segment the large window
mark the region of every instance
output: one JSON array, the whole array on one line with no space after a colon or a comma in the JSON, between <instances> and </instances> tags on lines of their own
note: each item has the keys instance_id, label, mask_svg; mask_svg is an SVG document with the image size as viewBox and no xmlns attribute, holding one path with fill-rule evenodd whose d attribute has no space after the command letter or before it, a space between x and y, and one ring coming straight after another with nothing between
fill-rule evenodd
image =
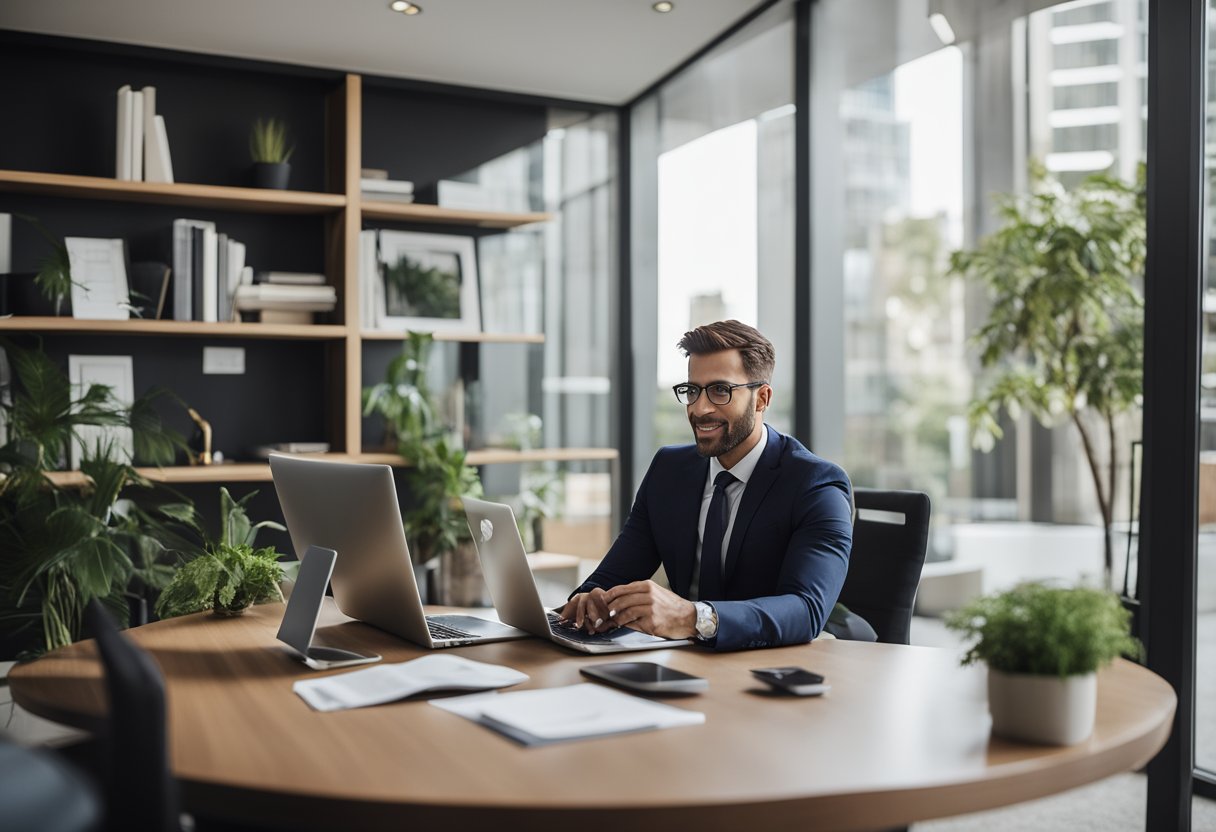
<instances>
[{"instance_id":1,"label":"large window","mask_svg":"<svg viewBox=\"0 0 1216 832\"><path fill-rule=\"evenodd\" d=\"M636 105L631 112L633 181L633 322L636 369L634 479L640 481L657 446L692 441L684 408L676 402L669 387L686 379L687 364L675 344L688 328L731 317L758 327L777 349L773 405L765 419L780 430L791 430L794 393L793 311L794 198L793 169L794 110L792 76L794 41L791 3L777 6Z\"/></svg>"}]
</instances>

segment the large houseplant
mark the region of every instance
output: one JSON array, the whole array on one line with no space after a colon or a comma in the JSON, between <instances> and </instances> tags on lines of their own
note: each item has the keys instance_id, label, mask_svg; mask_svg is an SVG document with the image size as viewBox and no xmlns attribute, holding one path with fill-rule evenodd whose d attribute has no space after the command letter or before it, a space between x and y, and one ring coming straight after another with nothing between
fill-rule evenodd
<instances>
[{"instance_id":1,"label":"large houseplant","mask_svg":"<svg viewBox=\"0 0 1216 832\"><path fill-rule=\"evenodd\" d=\"M946 617L947 626L973 642L962 660L965 665L981 661L987 665L989 703L995 735L1041 743L1067 745L1082 741L1092 733L1096 703L1096 671L1121 655L1140 656L1140 644L1129 635L1130 615L1112 592L1089 588L1058 588L1030 582L1005 592L980 598Z\"/></svg>"},{"instance_id":2,"label":"large houseplant","mask_svg":"<svg viewBox=\"0 0 1216 832\"><path fill-rule=\"evenodd\" d=\"M78 441L77 430L84 426L119 426L132 428L136 460L158 464L171 462L183 438L164 428L146 397L129 409L116 402L106 386L92 385L77 395L60 369L39 349L22 349L7 345L16 380L11 404L0 402L9 439L0 450L0 617L0 636L34 654L69 644L80 636L85 605L93 598L101 599L121 621L127 619L127 592L163 587L171 575L165 548L131 500L122 496L128 487L150 487L125 460L112 459L107 446L86 448L81 469L86 478L80 487L58 488L46 475L62 465L70 443Z\"/></svg>"},{"instance_id":3,"label":"large houseplant","mask_svg":"<svg viewBox=\"0 0 1216 832\"><path fill-rule=\"evenodd\" d=\"M1078 431L1089 468L1104 529L1104 572L1107 586L1111 586L1113 559L1111 534L1118 463L1117 425L1120 415L1139 405L1143 378L1143 301L1141 288L1146 249L1144 166L1140 167L1135 183L1129 184L1107 175L1091 175L1070 192L1040 169L1034 170L1032 191L1024 196L999 196L996 207L1004 225L971 251L955 251L951 256L951 272L975 280L987 289L992 309L976 335L983 367L996 369L989 386L971 402L969 415L975 446L988 451L1003 434L998 422L1002 410L1015 418L1024 408L1048 427L1070 421ZM1106 433L1106 459L1097 443L1098 432Z\"/></svg>"},{"instance_id":4,"label":"large houseplant","mask_svg":"<svg viewBox=\"0 0 1216 832\"><path fill-rule=\"evenodd\" d=\"M436 409L427 384L427 364L432 338L429 334L409 332L404 340L402 352L388 367L385 381L363 391L364 415L378 414L384 419L387 438L409 465L404 478L410 494L410 508L402 515L412 557L416 565L440 564L431 601L461 606L483 604L486 600L484 583L460 500L465 496L482 497L481 484L476 469L467 464L465 451L447 436L433 417Z\"/></svg>"}]
</instances>

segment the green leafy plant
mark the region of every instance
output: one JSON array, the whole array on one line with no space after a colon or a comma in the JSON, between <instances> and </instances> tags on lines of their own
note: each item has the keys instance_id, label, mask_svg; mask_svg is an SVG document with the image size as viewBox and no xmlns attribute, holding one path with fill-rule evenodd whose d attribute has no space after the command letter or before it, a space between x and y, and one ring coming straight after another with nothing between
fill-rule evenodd
<instances>
[{"instance_id":1,"label":"green leafy plant","mask_svg":"<svg viewBox=\"0 0 1216 832\"><path fill-rule=\"evenodd\" d=\"M36 217L23 214L15 214L19 218L30 224L46 241L52 249L51 254L42 260L35 278L35 283L45 298L54 303L56 316L61 313L62 305L70 296L73 283L71 275L69 255L65 244L48 231Z\"/></svg>"},{"instance_id":2,"label":"green leafy plant","mask_svg":"<svg viewBox=\"0 0 1216 832\"><path fill-rule=\"evenodd\" d=\"M1015 419L1024 408L1048 427L1070 420L1078 431L1090 470L1105 531L1105 577L1110 586L1113 561L1111 530L1118 463L1117 416L1139 405L1143 383L1143 301L1140 289L1146 254L1145 181L1143 164L1133 185L1105 175L1090 176L1070 192L1038 168L1032 170L1033 188L1027 196L999 196L997 204L1003 227L971 250L951 254L951 271L986 286L992 305L987 319L975 336L983 367L996 369L990 385L970 403L969 418L975 446L987 452L1002 435L998 420L1002 409ZM1105 428L1110 458L1104 462L1095 443L1095 421Z\"/></svg>"},{"instance_id":3,"label":"green leafy plant","mask_svg":"<svg viewBox=\"0 0 1216 832\"><path fill-rule=\"evenodd\" d=\"M255 120L248 143L253 162L275 164L288 162L294 150L294 145L288 145L288 128L285 122L273 118Z\"/></svg>"},{"instance_id":4,"label":"green leafy plant","mask_svg":"<svg viewBox=\"0 0 1216 832\"><path fill-rule=\"evenodd\" d=\"M476 469L466 464L466 452L450 443L448 439L441 437L436 439L402 444L401 453L412 463L405 475L414 506L404 514L403 520L412 555L416 563L423 563L455 548L461 543L471 539L461 499L466 496L483 497L482 487Z\"/></svg>"},{"instance_id":5,"label":"green leafy plant","mask_svg":"<svg viewBox=\"0 0 1216 832\"><path fill-rule=\"evenodd\" d=\"M425 266L408 256L402 256L394 263L385 265L384 281L386 292L386 304L390 314L411 317L457 319L461 316L459 274L441 267Z\"/></svg>"},{"instance_id":6,"label":"green leafy plant","mask_svg":"<svg viewBox=\"0 0 1216 832\"><path fill-rule=\"evenodd\" d=\"M173 570L163 561L167 549L142 523L132 501L118 498L127 486L151 487L131 466L102 457L85 457L80 468L88 479L82 488L60 489L51 484L31 457L15 467L11 462L19 455L8 445L3 452L10 465L0 481L0 593L0 631L13 638L26 636L37 627L41 630L28 651L33 655L69 644L80 637L84 608L92 598L100 598L119 620L127 620L126 592L144 587L154 589L165 586Z\"/></svg>"},{"instance_id":7,"label":"green leafy plant","mask_svg":"<svg viewBox=\"0 0 1216 832\"><path fill-rule=\"evenodd\" d=\"M1089 588L1059 588L1028 582L1006 592L980 598L946 617L946 626L974 642L962 660L965 665L981 661L1001 672L1065 677L1093 672L1120 655L1141 656L1141 645L1129 634L1130 614L1112 592Z\"/></svg>"},{"instance_id":8,"label":"green leafy plant","mask_svg":"<svg viewBox=\"0 0 1216 832\"><path fill-rule=\"evenodd\" d=\"M429 333L408 332L402 344L402 352L388 365L385 381L362 390L363 416L370 416L376 414L382 417L386 430L386 445L393 446L402 438L408 441L415 441L434 435L436 428L433 405L427 379L427 367L433 339Z\"/></svg>"},{"instance_id":9,"label":"green leafy plant","mask_svg":"<svg viewBox=\"0 0 1216 832\"><path fill-rule=\"evenodd\" d=\"M253 548L259 530L267 528L283 531L285 527L274 521L251 522L245 507L257 492L252 492L235 501L226 488L220 487L220 532L217 539L209 539L197 510L190 502L169 503L159 507L159 513L169 521L187 531L189 536L169 531L177 550L191 558L179 568L157 601L156 612L162 619L210 609L232 613L242 611L251 604L283 599L278 586L284 570L277 560L279 556L273 547Z\"/></svg>"}]
</instances>

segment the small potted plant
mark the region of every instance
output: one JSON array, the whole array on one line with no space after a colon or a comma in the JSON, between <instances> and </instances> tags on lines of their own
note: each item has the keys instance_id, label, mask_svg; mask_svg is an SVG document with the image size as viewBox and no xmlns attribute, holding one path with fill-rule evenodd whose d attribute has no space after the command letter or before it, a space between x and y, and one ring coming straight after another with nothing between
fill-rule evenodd
<instances>
[{"instance_id":1,"label":"small potted plant","mask_svg":"<svg viewBox=\"0 0 1216 832\"><path fill-rule=\"evenodd\" d=\"M254 123L250 136L249 144L253 165L254 186L259 188L278 189L287 189L290 172L289 160L294 150L294 145L289 145L287 124L279 120L271 118L265 120L259 119Z\"/></svg>"},{"instance_id":2,"label":"small potted plant","mask_svg":"<svg viewBox=\"0 0 1216 832\"><path fill-rule=\"evenodd\" d=\"M199 517L192 504L179 503L160 506L160 512L205 540L200 552L178 569L159 597L155 609L160 618L169 618L210 609L217 615L240 615L252 604L283 599L279 584L283 577L283 568L273 547L256 548L252 545L260 528L284 529L283 525L270 521L252 524L245 511L245 505L257 492L250 493L239 501L233 500L226 488L221 488L221 529L219 540L206 540Z\"/></svg>"},{"instance_id":3,"label":"small potted plant","mask_svg":"<svg viewBox=\"0 0 1216 832\"><path fill-rule=\"evenodd\" d=\"M1087 588L1059 588L1028 582L1003 593L982 597L947 617L946 626L975 641L963 658L963 665L981 661L988 665L988 696L994 734L1013 739L1053 745L1069 745L1083 741L1092 733L1096 707L1096 671L1121 655L1140 656L1141 646L1129 633L1130 615L1113 592Z\"/></svg>"}]
</instances>

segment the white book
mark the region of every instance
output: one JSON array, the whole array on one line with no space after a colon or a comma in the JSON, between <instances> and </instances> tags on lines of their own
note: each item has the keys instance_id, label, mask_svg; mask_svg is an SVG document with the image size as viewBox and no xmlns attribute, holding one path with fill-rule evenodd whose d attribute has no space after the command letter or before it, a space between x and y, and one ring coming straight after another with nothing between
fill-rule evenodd
<instances>
[{"instance_id":1,"label":"white book","mask_svg":"<svg viewBox=\"0 0 1216 832\"><path fill-rule=\"evenodd\" d=\"M376 259L376 240L377 232L373 230L360 231L359 283L361 327L370 330L377 328L375 294L378 271Z\"/></svg>"},{"instance_id":2,"label":"white book","mask_svg":"<svg viewBox=\"0 0 1216 832\"><path fill-rule=\"evenodd\" d=\"M169 183L174 182L173 172L166 126L163 116L157 115L155 119L155 153L157 164L157 181Z\"/></svg>"},{"instance_id":3,"label":"white book","mask_svg":"<svg viewBox=\"0 0 1216 832\"><path fill-rule=\"evenodd\" d=\"M257 273L256 277L262 282L289 285L323 285L326 281L325 275L320 273L290 272L280 271L266 271Z\"/></svg>"},{"instance_id":4,"label":"white book","mask_svg":"<svg viewBox=\"0 0 1216 832\"><path fill-rule=\"evenodd\" d=\"M296 286L261 283L238 287L236 294L245 299L280 300L288 301L309 302L321 301L336 302L336 289L332 286Z\"/></svg>"},{"instance_id":5,"label":"white book","mask_svg":"<svg viewBox=\"0 0 1216 832\"><path fill-rule=\"evenodd\" d=\"M68 252L70 270L72 277L71 296L73 315L76 319L125 320L130 319L130 301L126 268L125 246L123 239L106 239L67 237L64 242Z\"/></svg>"},{"instance_id":6,"label":"white book","mask_svg":"<svg viewBox=\"0 0 1216 832\"><path fill-rule=\"evenodd\" d=\"M131 142L132 94L130 85L125 85L118 90L117 97L116 122L116 178L120 180L128 180L132 179L131 170L131 157L132 151Z\"/></svg>"},{"instance_id":7,"label":"white book","mask_svg":"<svg viewBox=\"0 0 1216 832\"><path fill-rule=\"evenodd\" d=\"M415 191L413 181L369 178L362 178L360 182L362 191L366 193L384 193L411 194Z\"/></svg>"},{"instance_id":8,"label":"white book","mask_svg":"<svg viewBox=\"0 0 1216 832\"><path fill-rule=\"evenodd\" d=\"M204 230L203 240L202 311L202 321L207 322L218 322L218 236L213 226Z\"/></svg>"},{"instance_id":9,"label":"white book","mask_svg":"<svg viewBox=\"0 0 1216 832\"><path fill-rule=\"evenodd\" d=\"M143 181L143 147L144 129L143 106L143 92L132 92L132 101L129 132L131 139L131 180L138 181Z\"/></svg>"},{"instance_id":10,"label":"white book","mask_svg":"<svg viewBox=\"0 0 1216 832\"><path fill-rule=\"evenodd\" d=\"M0 274L7 274L11 272L11 214L5 213L0 213Z\"/></svg>"},{"instance_id":11,"label":"white book","mask_svg":"<svg viewBox=\"0 0 1216 832\"><path fill-rule=\"evenodd\" d=\"M233 299L241 279L241 273L244 269L245 245L235 240L230 239L227 241L224 273L220 277L220 291L218 320L227 321L233 317Z\"/></svg>"},{"instance_id":12,"label":"white book","mask_svg":"<svg viewBox=\"0 0 1216 832\"><path fill-rule=\"evenodd\" d=\"M164 181L155 177L153 169L157 167L155 157L156 144L154 140L155 134L156 102L156 88L151 86L145 86L141 91L143 103L142 120L138 126L141 135L142 145L143 177L145 181Z\"/></svg>"}]
</instances>

